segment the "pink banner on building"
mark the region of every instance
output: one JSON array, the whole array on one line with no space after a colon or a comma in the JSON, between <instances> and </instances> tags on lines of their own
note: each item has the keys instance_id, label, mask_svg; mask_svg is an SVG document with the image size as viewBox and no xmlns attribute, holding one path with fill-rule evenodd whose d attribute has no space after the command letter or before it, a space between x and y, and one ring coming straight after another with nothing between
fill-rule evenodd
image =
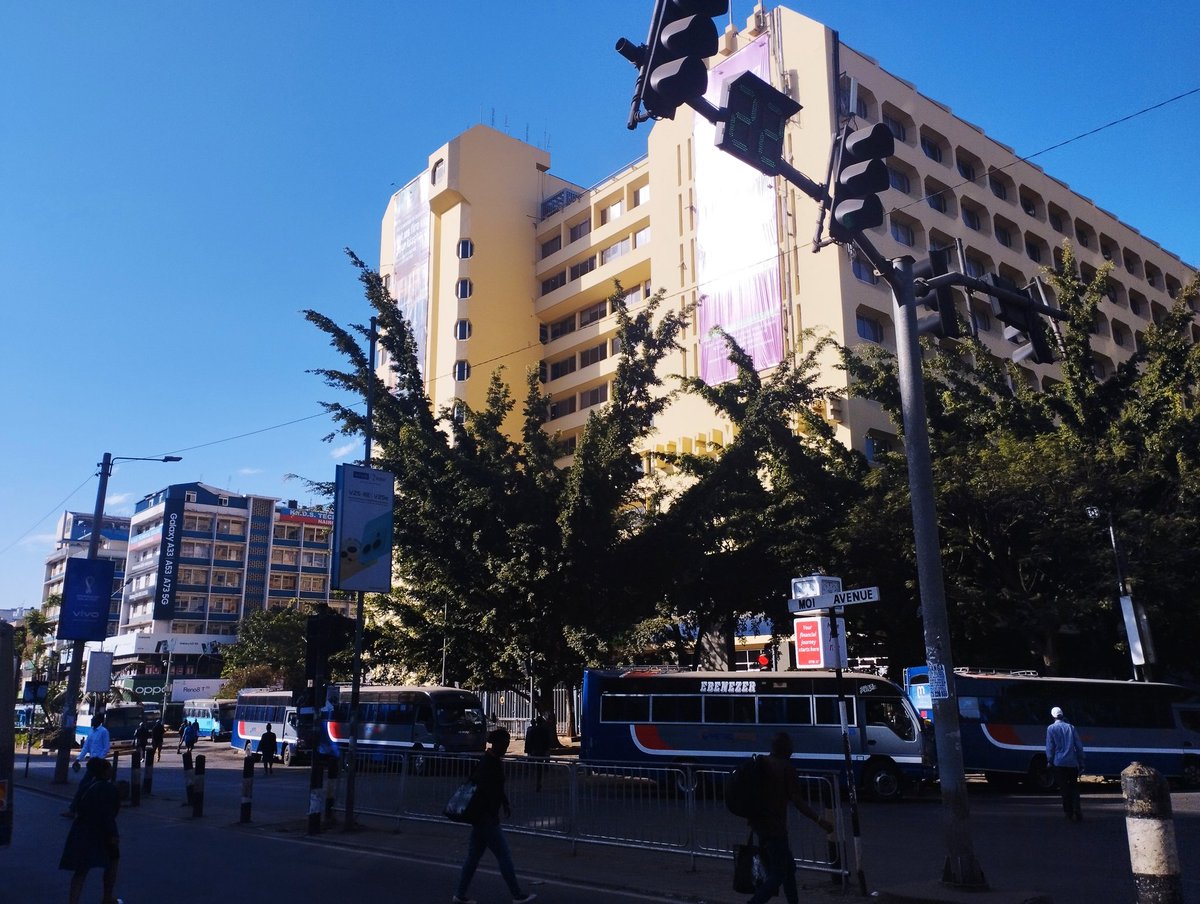
<instances>
[{"instance_id":1,"label":"pink banner on building","mask_svg":"<svg viewBox=\"0 0 1200 904\"><path fill-rule=\"evenodd\" d=\"M723 339L710 333L717 326L730 334L751 357L758 371L780 364L783 354L783 323L778 258L778 230L776 200L773 180L714 147L715 126L697 115L694 128L695 166L695 196L697 211L697 281L700 300L698 313L700 352L700 378L713 386L736 376ZM767 35L762 36L710 71L708 99L719 106L723 83L748 70L770 81Z\"/></svg>"},{"instance_id":2,"label":"pink banner on building","mask_svg":"<svg viewBox=\"0 0 1200 904\"><path fill-rule=\"evenodd\" d=\"M429 175L427 171L396 192L394 214L394 255L390 291L399 309L412 328L416 347L418 364L423 375L427 374L428 316L430 301L429 281L430 221L429 192Z\"/></svg>"}]
</instances>

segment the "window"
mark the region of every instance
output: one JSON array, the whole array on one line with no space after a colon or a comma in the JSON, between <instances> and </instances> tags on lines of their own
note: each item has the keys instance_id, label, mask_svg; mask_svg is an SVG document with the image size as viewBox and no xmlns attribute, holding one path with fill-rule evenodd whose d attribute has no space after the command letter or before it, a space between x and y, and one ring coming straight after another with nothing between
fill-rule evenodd
<instances>
[{"instance_id":1,"label":"window","mask_svg":"<svg viewBox=\"0 0 1200 904\"><path fill-rule=\"evenodd\" d=\"M566 271L564 270L542 281L541 295L545 295L565 285L567 281L566 276Z\"/></svg>"},{"instance_id":2,"label":"window","mask_svg":"<svg viewBox=\"0 0 1200 904\"><path fill-rule=\"evenodd\" d=\"M982 332L989 332L991 329L991 318L988 310L971 304L970 311L975 333Z\"/></svg>"},{"instance_id":3,"label":"window","mask_svg":"<svg viewBox=\"0 0 1200 904\"><path fill-rule=\"evenodd\" d=\"M962 219L964 224L970 229L977 231L980 229L980 219L978 213L974 210L964 205L962 209Z\"/></svg>"},{"instance_id":4,"label":"window","mask_svg":"<svg viewBox=\"0 0 1200 904\"><path fill-rule=\"evenodd\" d=\"M579 312L579 326L582 327L599 320L607 315L607 301L603 300L585 308Z\"/></svg>"},{"instance_id":5,"label":"window","mask_svg":"<svg viewBox=\"0 0 1200 904\"><path fill-rule=\"evenodd\" d=\"M541 257L545 258L555 253L561 249L562 245L561 235L557 235L541 244Z\"/></svg>"},{"instance_id":6,"label":"window","mask_svg":"<svg viewBox=\"0 0 1200 904\"><path fill-rule=\"evenodd\" d=\"M856 317L856 327L858 336L863 339L876 343L883 343L884 333L882 325L879 320L873 318L859 312Z\"/></svg>"},{"instance_id":7,"label":"window","mask_svg":"<svg viewBox=\"0 0 1200 904\"><path fill-rule=\"evenodd\" d=\"M888 453L892 450L892 443L889 438L873 434L869 434L866 438L866 453L868 461L873 464L878 464L882 456Z\"/></svg>"},{"instance_id":8,"label":"window","mask_svg":"<svg viewBox=\"0 0 1200 904\"><path fill-rule=\"evenodd\" d=\"M591 407L602 403L608 401L608 387L606 383L585 391L579 394L579 406L581 409Z\"/></svg>"},{"instance_id":9,"label":"window","mask_svg":"<svg viewBox=\"0 0 1200 904\"><path fill-rule=\"evenodd\" d=\"M469 239L462 239L458 241L457 250L457 255L459 259L467 259L473 257L474 249L473 241ZM561 242L561 237L558 238Z\"/></svg>"},{"instance_id":10,"label":"window","mask_svg":"<svg viewBox=\"0 0 1200 904\"><path fill-rule=\"evenodd\" d=\"M579 361L580 367L586 367L604 360L607 356L607 342L602 342L597 345L579 352Z\"/></svg>"},{"instance_id":11,"label":"window","mask_svg":"<svg viewBox=\"0 0 1200 904\"><path fill-rule=\"evenodd\" d=\"M323 546L327 546L331 529L326 527L315 527L309 526L304 528L304 540L306 544L315 544Z\"/></svg>"},{"instance_id":12,"label":"window","mask_svg":"<svg viewBox=\"0 0 1200 904\"><path fill-rule=\"evenodd\" d=\"M460 359L453 364L453 380L460 382L466 381L470 375L470 367L469 362Z\"/></svg>"},{"instance_id":13,"label":"window","mask_svg":"<svg viewBox=\"0 0 1200 904\"><path fill-rule=\"evenodd\" d=\"M1042 258L1041 248L1035 243L1026 241L1026 254L1033 262L1040 262Z\"/></svg>"},{"instance_id":14,"label":"window","mask_svg":"<svg viewBox=\"0 0 1200 904\"><path fill-rule=\"evenodd\" d=\"M629 252L632 247L632 239L627 237L600 251L600 263L605 264Z\"/></svg>"},{"instance_id":15,"label":"window","mask_svg":"<svg viewBox=\"0 0 1200 904\"><path fill-rule=\"evenodd\" d=\"M976 258L969 256L966 259L966 265L967 275L974 277L982 277L985 271L984 265Z\"/></svg>"},{"instance_id":16,"label":"window","mask_svg":"<svg viewBox=\"0 0 1200 904\"><path fill-rule=\"evenodd\" d=\"M301 565L304 567L327 568L329 564L329 554L325 552L306 551L301 554Z\"/></svg>"},{"instance_id":17,"label":"window","mask_svg":"<svg viewBox=\"0 0 1200 904\"><path fill-rule=\"evenodd\" d=\"M551 364L549 369L550 379L555 380L574 372L576 369L576 359L573 354L571 357L565 359Z\"/></svg>"},{"instance_id":18,"label":"window","mask_svg":"<svg viewBox=\"0 0 1200 904\"><path fill-rule=\"evenodd\" d=\"M214 569L212 573L212 585L215 587L240 587L241 583L241 575L239 571Z\"/></svg>"},{"instance_id":19,"label":"window","mask_svg":"<svg viewBox=\"0 0 1200 904\"><path fill-rule=\"evenodd\" d=\"M1054 213L1050 213L1048 219L1051 227L1055 232L1064 233L1063 221L1060 215Z\"/></svg>"},{"instance_id":20,"label":"window","mask_svg":"<svg viewBox=\"0 0 1200 904\"><path fill-rule=\"evenodd\" d=\"M471 325L469 320L465 319L460 319L456 321L454 328L454 336L456 340L463 341L469 339L471 335Z\"/></svg>"},{"instance_id":21,"label":"window","mask_svg":"<svg viewBox=\"0 0 1200 904\"><path fill-rule=\"evenodd\" d=\"M576 280L587 273L593 271L596 267L596 255L592 256L571 266L569 270L569 276L570 280Z\"/></svg>"},{"instance_id":22,"label":"window","mask_svg":"<svg viewBox=\"0 0 1200 904\"><path fill-rule=\"evenodd\" d=\"M892 133L895 139L902 142L906 140L906 130L905 125L885 112L882 117L882 121L889 129Z\"/></svg>"},{"instance_id":23,"label":"window","mask_svg":"<svg viewBox=\"0 0 1200 904\"><path fill-rule=\"evenodd\" d=\"M434 163L431 172L431 185L437 185L444 180L445 174L445 159L440 159Z\"/></svg>"},{"instance_id":24,"label":"window","mask_svg":"<svg viewBox=\"0 0 1200 904\"><path fill-rule=\"evenodd\" d=\"M569 241L574 242L582 238L591 232L591 219L589 217L569 227Z\"/></svg>"},{"instance_id":25,"label":"window","mask_svg":"<svg viewBox=\"0 0 1200 904\"><path fill-rule=\"evenodd\" d=\"M1029 216L1036 216L1036 205L1032 199L1023 195L1020 199L1020 204L1024 212Z\"/></svg>"},{"instance_id":26,"label":"window","mask_svg":"<svg viewBox=\"0 0 1200 904\"><path fill-rule=\"evenodd\" d=\"M576 399L574 395L557 401L550 403L548 411L548 419L553 420L573 413L577 410Z\"/></svg>"},{"instance_id":27,"label":"window","mask_svg":"<svg viewBox=\"0 0 1200 904\"><path fill-rule=\"evenodd\" d=\"M957 164L957 168L960 175L965 179L972 182L976 180L976 171L974 165L967 161L963 160L959 160Z\"/></svg>"},{"instance_id":28,"label":"window","mask_svg":"<svg viewBox=\"0 0 1200 904\"><path fill-rule=\"evenodd\" d=\"M926 200L929 207L945 214L947 210L947 203L945 197L944 190L938 189L928 194Z\"/></svg>"},{"instance_id":29,"label":"window","mask_svg":"<svg viewBox=\"0 0 1200 904\"><path fill-rule=\"evenodd\" d=\"M989 178L989 185L994 196L1003 200L1007 199L1007 187L998 179L994 175Z\"/></svg>"},{"instance_id":30,"label":"window","mask_svg":"<svg viewBox=\"0 0 1200 904\"><path fill-rule=\"evenodd\" d=\"M869 112L867 101L860 93L856 98L855 111L855 116L862 118L868 118Z\"/></svg>"},{"instance_id":31,"label":"window","mask_svg":"<svg viewBox=\"0 0 1200 904\"><path fill-rule=\"evenodd\" d=\"M1011 247L1012 243L1011 233L1005 226L995 225L995 236L1000 243L1006 247Z\"/></svg>"},{"instance_id":32,"label":"window","mask_svg":"<svg viewBox=\"0 0 1200 904\"><path fill-rule=\"evenodd\" d=\"M190 540L184 539L181 544L180 555L184 558L197 558L206 560L211 558L212 547L211 543L202 541Z\"/></svg>"},{"instance_id":33,"label":"window","mask_svg":"<svg viewBox=\"0 0 1200 904\"><path fill-rule=\"evenodd\" d=\"M633 190L631 207L638 207L648 202L650 197L650 192L649 185L645 185Z\"/></svg>"},{"instance_id":34,"label":"window","mask_svg":"<svg viewBox=\"0 0 1200 904\"><path fill-rule=\"evenodd\" d=\"M926 136L921 136L921 146L922 150L927 157L937 162L942 162L943 157L941 146L934 140Z\"/></svg>"},{"instance_id":35,"label":"window","mask_svg":"<svg viewBox=\"0 0 1200 904\"><path fill-rule=\"evenodd\" d=\"M549 339L554 340L575 331L576 327L576 319L574 313L551 324L549 331Z\"/></svg>"},{"instance_id":36,"label":"window","mask_svg":"<svg viewBox=\"0 0 1200 904\"><path fill-rule=\"evenodd\" d=\"M622 215L623 211L623 201L619 200L600 211L600 224L603 225L610 223Z\"/></svg>"},{"instance_id":37,"label":"window","mask_svg":"<svg viewBox=\"0 0 1200 904\"><path fill-rule=\"evenodd\" d=\"M212 533L213 521L212 516L208 515L190 514L185 514L184 519L184 530L208 533Z\"/></svg>"},{"instance_id":38,"label":"window","mask_svg":"<svg viewBox=\"0 0 1200 904\"><path fill-rule=\"evenodd\" d=\"M236 614L238 610L238 606L239 602L237 597L223 596L214 596L210 599L209 608L210 614Z\"/></svg>"},{"instance_id":39,"label":"window","mask_svg":"<svg viewBox=\"0 0 1200 904\"><path fill-rule=\"evenodd\" d=\"M455 294L458 299L466 299L471 297L473 290L472 281L467 278L460 278L456 285Z\"/></svg>"},{"instance_id":40,"label":"window","mask_svg":"<svg viewBox=\"0 0 1200 904\"><path fill-rule=\"evenodd\" d=\"M268 581L270 590L295 591L298 585L298 576L294 574L283 574L272 572Z\"/></svg>"},{"instance_id":41,"label":"window","mask_svg":"<svg viewBox=\"0 0 1200 904\"><path fill-rule=\"evenodd\" d=\"M185 491L185 503L197 503L198 499L198 494L194 491Z\"/></svg>"},{"instance_id":42,"label":"window","mask_svg":"<svg viewBox=\"0 0 1200 904\"><path fill-rule=\"evenodd\" d=\"M300 539L300 525L281 523L274 526L273 535L275 539L296 541Z\"/></svg>"},{"instance_id":43,"label":"window","mask_svg":"<svg viewBox=\"0 0 1200 904\"><path fill-rule=\"evenodd\" d=\"M299 583L301 591L323 593L326 588L326 578L324 575L306 574L301 574Z\"/></svg>"},{"instance_id":44,"label":"window","mask_svg":"<svg viewBox=\"0 0 1200 904\"><path fill-rule=\"evenodd\" d=\"M633 238L634 247L639 248L644 247L650 243L650 227L646 226L634 233Z\"/></svg>"},{"instance_id":45,"label":"window","mask_svg":"<svg viewBox=\"0 0 1200 904\"><path fill-rule=\"evenodd\" d=\"M878 279L873 268L870 264L856 258L852 261L852 270L856 278L862 281L873 285L877 283Z\"/></svg>"},{"instance_id":46,"label":"window","mask_svg":"<svg viewBox=\"0 0 1200 904\"><path fill-rule=\"evenodd\" d=\"M294 549L280 548L274 548L271 554L271 565L278 565L296 566L298 562L298 551Z\"/></svg>"},{"instance_id":47,"label":"window","mask_svg":"<svg viewBox=\"0 0 1200 904\"><path fill-rule=\"evenodd\" d=\"M218 497L218 501L220 506L224 507L228 507L229 503L229 497L223 495Z\"/></svg>"},{"instance_id":48,"label":"window","mask_svg":"<svg viewBox=\"0 0 1200 904\"><path fill-rule=\"evenodd\" d=\"M218 518L216 524L216 533L237 536L245 536L245 522L239 519L227 518Z\"/></svg>"},{"instance_id":49,"label":"window","mask_svg":"<svg viewBox=\"0 0 1200 904\"><path fill-rule=\"evenodd\" d=\"M192 585L207 586L209 579L209 570L205 568L185 567L179 568L179 581L181 584Z\"/></svg>"},{"instance_id":50,"label":"window","mask_svg":"<svg viewBox=\"0 0 1200 904\"><path fill-rule=\"evenodd\" d=\"M245 547L241 544L217 543L214 550L214 559L227 562L242 562Z\"/></svg>"},{"instance_id":51,"label":"window","mask_svg":"<svg viewBox=\"0 0 1200 904\"><path fill-rule=\"evenodd\" d=\"M616 337L611 340L611 354L616 355L620 354L621 350L621 341L619 337Z\"/></svg>"},{"instance_id":52,"label":"window","mask_svg":"<svg viewBox=\"0 0 1200 904\"><path fill-rule=\"evenodd\" d=\"M910 190L910 181L908 175L892 167L888 167L889 184L893 188L907 194Z\"/></svg>"},{"instance_id":53,"label":"window","mask_svg":"<svg viewBox=\"0 0 1200 904\"><path fill-rule=\"evenodd\" d=\"M914 236L913 229L907 224L892 219L890 226L890 232L892 237L899 243L910 247L914 245Z\"/></svg>"}]
</instances>

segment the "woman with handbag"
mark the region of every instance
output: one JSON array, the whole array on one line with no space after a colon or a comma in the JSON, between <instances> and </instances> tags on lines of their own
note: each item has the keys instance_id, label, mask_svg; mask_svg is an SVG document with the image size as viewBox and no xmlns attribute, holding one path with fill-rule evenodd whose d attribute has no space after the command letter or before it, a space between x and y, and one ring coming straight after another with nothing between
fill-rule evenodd
<instances>
[{"instance_id":1,"label":"woman with handbag","mask_svg":"<svg viewBox=\"0 0 1200 904\"><path fill-rule=\"evenodd\" d=\"M111 765L107 760L93 757L87 762L87 771L90 782L80 795L75 805L75 817L68 834L60 861L60 869L73 870L68 901L72 904L79 904L87 874L92 867L103 868L103 904L120 904L120 900L113 895L119 858L119 841L116 818L119 807L119 796L116 787L111 780Z\"/></svg>"},{"instance_id":2,"label":"woman with handbag","mask_svg":"<svg viewBox=\"0 0 1200 904\"><path fill-rule=\"evenodd\" d=\"M508 749L510 738L505 728L496 728L487 735L488 747L471 777L475 790L469 809L471 829L466 860L463 865L456 894L452 898L453 904L476 904L468 895L469 886L485 849L490 849L496 857L500 872L512 895L514 904L525 904L534 900L537 895L523 892L517 880L509 847L501 828L499 814L502 807L506 818L511 815L511 808L504 789L505 778L502 761Z\"/></svg>"}]
</instances>

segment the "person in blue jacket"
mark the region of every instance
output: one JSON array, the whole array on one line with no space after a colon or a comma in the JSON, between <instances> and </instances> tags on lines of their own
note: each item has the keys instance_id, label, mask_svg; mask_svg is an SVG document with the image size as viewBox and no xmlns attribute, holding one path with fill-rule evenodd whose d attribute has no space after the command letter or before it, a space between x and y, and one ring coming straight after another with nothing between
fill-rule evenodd
<instances>
[{"instance_id":1,"label":"person in blue jacket","mask_svg":"<svg viewBox=\"0 0 1200 904\"><path fill-rule=\"evenodd\" d=\"M1053 769L1061 796L1063 810L1069 820L1079 822L1082 818L1078 779L1085 766L1085 752L1077 731L1073 725L1065 720L1064 711L1055 705L1051 711L1053 722L1046 730L1046 760L1049 767Z\"/></svg>"}]
</instances>

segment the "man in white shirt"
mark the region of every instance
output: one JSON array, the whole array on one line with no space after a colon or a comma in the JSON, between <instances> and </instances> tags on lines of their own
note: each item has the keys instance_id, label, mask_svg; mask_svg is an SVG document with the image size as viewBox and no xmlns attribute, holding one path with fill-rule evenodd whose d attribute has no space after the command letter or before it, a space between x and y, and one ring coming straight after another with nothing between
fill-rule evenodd
<instances>
[{"instance_id":1,"label":"man in white shirt","mask_svg":"<svg viewBox=\"0 0 1200 904\"><path fill-rule=\"evenodd\" d=\"M85 739L75 762L76 771L91 757L106 759L110 751L111 745L110 733L104 724L105 716L103 712L93 715L91 723L93 729Z\"/></svg>"}]
</instances>

